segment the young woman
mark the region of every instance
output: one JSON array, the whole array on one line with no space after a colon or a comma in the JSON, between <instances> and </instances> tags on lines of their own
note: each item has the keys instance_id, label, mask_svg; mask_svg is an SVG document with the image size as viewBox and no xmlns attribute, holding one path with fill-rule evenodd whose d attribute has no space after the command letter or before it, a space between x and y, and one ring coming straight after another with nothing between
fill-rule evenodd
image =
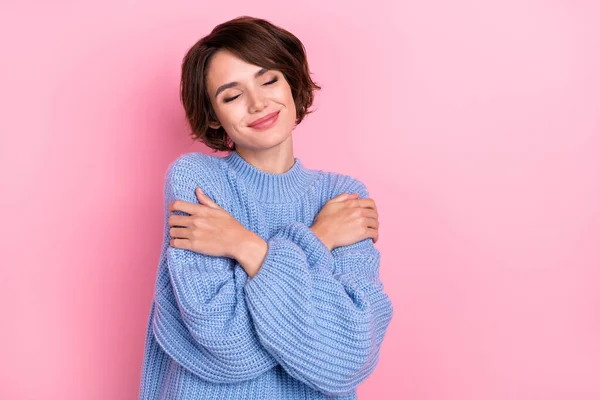
<instances>
[{"instance_id":1,"label":"young woman","mask_svg":"<svg viewBox=\"0 0 600 400\"><path fill-rule=\"evenodd\" d=\"M372 373L378 362L380 347L394 310L379 278L380 253L372 244L378 240L378 213L363 183L350 176L306 168L293 154L292 131L302 121L313 101L313 91L320 88L311 80L303 44L292 34L261 19L241 17L219 25L190 49L182 64L181 97L194 138L215 150L230 152L224 157L195 153L183 154L168 167L165 182L165 220L164 240L147 331L139 399L356 399L356 387Z\"/></svg>"}]
</instances>

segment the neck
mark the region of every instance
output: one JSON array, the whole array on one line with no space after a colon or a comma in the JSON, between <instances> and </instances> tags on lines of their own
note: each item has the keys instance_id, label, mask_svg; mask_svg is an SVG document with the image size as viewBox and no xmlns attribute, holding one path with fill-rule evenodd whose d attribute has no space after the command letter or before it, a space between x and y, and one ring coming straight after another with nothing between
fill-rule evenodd
<instances>
[{"instance_id":1,"label":"neck","mask_svg":"<svg viewBox=\"0 0 600 400\"><path fill-rule=\"evenodd\" d=\"M271 172L261 169L261 166L254 165L240 155L237 151L234 151L222 159L236 172L238 179L242 180L247 188L257 197L259 201L266 203L283 203L293 201L304 193L305 193L311 182L318 176L318 172L304 168L300 160L292 156L291 166L285 157L281 157L278 163L272 162L271 166L277 164L275 169L282 172ZM270 163L262 163L265 165Z\"/></svg>"},{"instance_id":2,"label":"neck","mask_svg":"<svg viewBox=\"0 0 600 400\"><path fill-rule=\"evenodd\" d=\"M291 169L295 162L295 158L293 152L292 136L290 135L286 140L277 146L264 150L256 150L246 147L236 146L236 151L245 161L262 171L273 174L281 174Z\"/></svg>"}]
</instances>

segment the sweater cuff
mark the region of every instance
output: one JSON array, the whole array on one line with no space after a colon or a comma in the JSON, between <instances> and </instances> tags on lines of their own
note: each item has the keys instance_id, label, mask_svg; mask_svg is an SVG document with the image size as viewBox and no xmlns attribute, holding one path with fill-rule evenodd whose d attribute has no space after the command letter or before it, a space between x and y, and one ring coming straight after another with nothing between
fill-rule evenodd
<instances>
[{"instance_id":1,"label":"sweater cuff","mask_svg":"<svg viewBox=\"0 0 600 400\"><path fill-rule=\"evenodd\" d=\"M314 233L308 226L300 222L293 222L288 224L275 234L275 237L279 237L287 239L295 243L304 251L309 265L314 266L316 265L333 266L334 260L334 256L324 243Z\"/></svg>"}]
</instances>

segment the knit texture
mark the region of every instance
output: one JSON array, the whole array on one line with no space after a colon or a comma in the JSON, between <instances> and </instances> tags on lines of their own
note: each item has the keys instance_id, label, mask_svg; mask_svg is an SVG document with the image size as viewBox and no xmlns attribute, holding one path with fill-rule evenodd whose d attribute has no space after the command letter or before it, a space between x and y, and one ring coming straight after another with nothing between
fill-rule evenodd
<instances>
[{"instance_id":1,"label":"knit texture","mask_svg":"<svg viewBox=\"0 0 600 400\"><path fill-rule=\"evenodd\" d=\"M373 372L378 362L380 347L393 314L392 302L385 293L379 276L380 254L370 238L330 251L309 228L319 212L328 200L342 193L358 193L361 198L369 197L365 184L350 176L305 168L297 157L291 170L280 174L273 174L257 169L235 151L224 157L194 153L184 154L168 166L165 179L164 200L165 223L162 250L146 334L139 399L270 399L356 399L356 387ZM195 192L197 186L245 227L267 240L268 250L259 272L251 279L235 259L216 257L171 247L168 220L170 214L189 215L180 211L168 212L168 203L177 199L198 204Z\"/></svg>"}]
</instances>

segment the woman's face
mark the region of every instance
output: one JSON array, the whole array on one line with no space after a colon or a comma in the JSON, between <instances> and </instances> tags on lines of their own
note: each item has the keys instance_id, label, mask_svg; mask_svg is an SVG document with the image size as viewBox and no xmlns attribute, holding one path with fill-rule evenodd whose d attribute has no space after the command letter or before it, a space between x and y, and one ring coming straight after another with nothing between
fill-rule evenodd
<instances>
[{"instance_id":1,"label":"woman's face","mask_svg":"<svg viewBox=\"0 0 600 400\"><path fill-rule=\"evenodd\" d=\"M219 50L211 59L208 67L207 78L207 85L208 95L219 122L210 124L211 128L216 129L221 125L230 137L237 147L243 147L254 151L267 149L278 145L290 138L296 117L296 109L290 86L280 71L274 70L266 70L259 66L247 63L226 50ZM255 125L256 121L273 113L277 114L276 120L267 121L262 125Z\"/></svg>"}]
</instances>

